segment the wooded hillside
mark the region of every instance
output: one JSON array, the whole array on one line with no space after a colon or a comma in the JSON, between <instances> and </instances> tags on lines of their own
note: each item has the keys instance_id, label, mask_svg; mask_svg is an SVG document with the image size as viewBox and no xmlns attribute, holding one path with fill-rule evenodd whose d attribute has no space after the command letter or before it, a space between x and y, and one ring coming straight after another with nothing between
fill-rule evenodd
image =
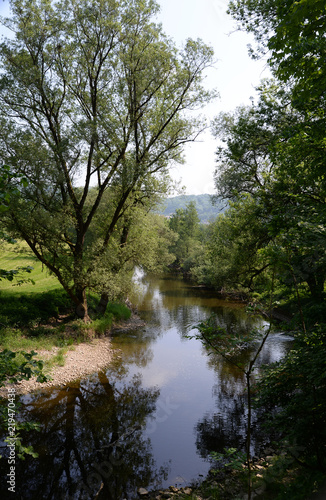
<instances>
[{"instance_id":1,"label":"wooded hillside","mask_svg":"<svg viewBox=\"0 0 326 500\"><path fill-rule=\"evenodd\" d=\"M159 207L157 211L162 214L166 216L172 215L176 210L181 208L184 209L188 203L192 202L196 202L196 208L201 222L207 222L216 218L218 214L222 212L226 209L227 205L225 201L218 199L212 203L212 195L206 194L200 195L181 195L169 198L166 199L163 205Z\"/></svg>"}]
</instances>

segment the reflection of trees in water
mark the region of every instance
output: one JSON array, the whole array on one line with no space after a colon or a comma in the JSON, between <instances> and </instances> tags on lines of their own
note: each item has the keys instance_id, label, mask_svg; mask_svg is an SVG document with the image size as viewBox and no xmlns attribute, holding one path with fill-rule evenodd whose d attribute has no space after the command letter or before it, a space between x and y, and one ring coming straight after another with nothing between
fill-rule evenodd
<instances>
[{"instance_id":1,"label":"reflection of trees in water","mask_svg":"<svg viewBox=\"0 0 326 500\"><path fill-rule=\"evenodd\" d=\"M142 316L146 319L147 315L150 315L151 324L157 324L157 332L161 332L171 327L171 325L175 326L182 337L189 335L191 328L208 317L213 312L217 314L219 325L225 328L230 333L236 330L246 332L251 328L263 324L260 318L248 316L242 304L238 303L229 303L216 297L216 292L199 287L193 286L185 281L177 277L168 277L160 279L153 279L145 285L145 290L139 300L139 305ZM146 283L146 276L143 282Z\"/></svg>"},{"instance_id":2,"label":"reflection of trees in water","mask_svg":"<svg viewBox=\"0 0 326 500\"><path fill-rule=\"evenodd\" d=\"M224 306L222 307L214 308L213 311L216 316L216 320L217 325L223 328L228 334L241 336L242 334L245 335L249 332L256 328L262 328L264 322L260 317L248 315L244 308L232 309L228 307Z\"/></svg>"},{"instance_id":3,"label":"reflection of trees in water","mask_svg":"<svg viewBox=\"0 0 326 500\"><path fill-rule=\"evenodd\" d=\"M160 326L161 331L175 326L178 330L179 334L184 337L192 333L192 328L210 316L213 310L217 317L219 326L225 328L227 332L232 333L236 330L241 336L241 333L245 334L256 326L261 324L260 318L251 318L245 315L242 309L231 310L226 306L222 306L211 308L211 306L207 305L205 300L195 302L190 304L184 304L184 301L181 297L179 305L178 301L174 301L173 305L164 304L167 299L163 299L163 307L158 307L153 309L152 317L155 323Z\"/></svg>"},{"instance_id":4,"label":"reflection of trees in water","mask_svg":"<svg viewBox=\"0 0 326 500\"><path fill-rule=\"evenodd\" d=\"M216 404L217 410L209 414L205 414L203 418L199 420L195 428L197 434L196 443L197 448L200 454L203 458L207 458L212 450L223 454L224 448L234 448L244 452L246 444L247 420L247 398L245 394L233 396L219 391L217 387L213 387L216 398ZM259 414L254 410L252 414L251 438L250 453L259 456L261 449L265 447L272 437L271 434L267 435L262 428Z\"/></svg>"},{"instance_id":5,"label":"reflection of trees in water","mask_svg":"<svg viewBox=\"0 0 326 500\"><path fill-rule=\"evenodd\" d=\"M222 360L221 357L214 353L207 357L207 364L214 370L217 375L218 383L214 385L212 390L214 395L217 397L220 392L226 396L230 395L233 397L240 397L244 394L246 390L245 383L246 383L244 373L235 366Z\"/></svg>"},{"instance_id":6,"label":"reflection of trees in water","mask_svg":"<svg viewBox=\"0 0 326 500\"><path fill-rule=\"evenodd\" d=\"M245 446L246 426L246 403L247 399L245 391L245 378L242 372L235 366L222 360L221 356L214 352L207 358L207 363L216 373L218 382L213 386L212 390L215 401L216 411L210 413L206 413L203 418L199 420L195 428L197 435L196 444L200 454L203 458L207 458L211 451L223 452L224 447L233 447L243 450Z\"/></svg>"},{"instance_id":7,"label":"reflection of trees in water","mask_svg":"<svg viewBox=\"0 0 326 500\"><path fill-rule=\"evenodd\" d=\"M247 397L244 392L238 393L228 392L232 384L222 390L220 385L213 386L213 392L216 399L216 411L204 415L204 417L197 422L195 429L197 434L196 445L200 454L203 458L207 458L212 451L223 452L225 448L233 447L241 451L245 451L246 440L247 412ZM259 416L257 412L253 411L252 418L252 427L251 454L259 454L259 449L265 445L267 438L262 431L259 420Z\"/></svg>"},{"instance_id":8,"label":"reflection of trees in water","mask_svg":"<svg viewBox=\"0 0 326 500\"><path fill-rule=\"evenodd\" d=\"M146 308L153 307L153 316L161 328L175 326L182 338L192 333L191 328L208 317L212 312L216 314L218 325L223 328L230 334L234 333L247 335L248 331L263 326L264 322L261 318L247 315L242 304L232 304L233 308L223 300L218 300L215 293L192 287L179 280L161 280L159 286L153 282L148 286L145 296ZM197 435L197 446L202 457L206 458L210 451L223 451L223 447L233 447L244 450L245 446L246 432L247 400L244 374L235 366L222 360L221 356L213 352L207 359L208 366L216 372L218 382L213 388L213 392L216 402L216 412L210 415L206 414L198 423L196 427ZM256 347L246 350L237 361L248 362ZM257 426L257 415L254 411L253 420L253 427ZM253 448L257 447L256 437L254 433L253 438ZM264 361L268 362L268 356L264 350Z\"/></svg>"},{"instance_id":9,"label":"reflection of trees in water","mask_svg":"<svg viewBox=\"0 0 326 500\"><path fill-rule=\"evenodd\" d=\"M203 418L199 420L195 428L197 433L196 444L198 451L203 458L207 458L210 452L214 451L223 452L224 448L232 447L243 450L245 447L245 403L244 398L237 397L236 399L231 397L220 396L218 404L218 412L211 414L205 414Z\"/></svg>"},{"instance_id":10,"label":"reflection of trees in water","mask_svg":"<svg viewBox=\"0 0 326 500\"><path fill-rule=\"evenodd\" d=\"M104 372L100 372L97 376L82 382L77 382L61 390L54 390L46 397L33 396L32 400L26 403L25 411L29 419L42 421L42 429L40 433L30 433L25 437L39 454L39 459L25 459L23 474L17 478L18 495L25 499L92 499L102 485L99 499L116 500L133 495L137 487L161 481L166 472L163 468L157 470L152 456L150 440L143 437L141 427L148 416L154 412L159 394L158 389L142 389L140 376L135 376L128 385L109 376Z\"/></svg>"},{"instance_id":11,"label":"reflection of trees in water","mask_svg":"<svg viewBox=\"0 0 326 500\"><path fill-rule=\"evenodd\" d=\"M110 366L115 368L114 371L116 377L120 372L120 376L128 374L130 364L134 364L139 367L144 367L153 360L153 352L151 348L151 344L154 338L149 336L145 328L126 333L110 335L113 349L119 349L120 351L114 358L113 362L111 362Z\"/></svg>"},{"instance_id":12,"label":"reflection of trees in water","mask_svg":"<svg viewBox=\"0 0 326 500\"><path fill-rule=\"evenodd\" d=\"M196 444L201 456L206 459L211 451L223 452L224 448L233 447L241 451L245 451L247 418L247 405L246 382L244 373L231 363L227 362L216 352L212 352L207 359L207 363L216 373L218 382L213 387L213 393L216 404L216 411L204 415L203 419L199 420L196 426L197 437ZM264 447L269 440L273 438L270 433L266 435L261 425L259 412L253 409L252 416L251 454L259 454L259 450ZM262 364L268 364L275 361L275 349L272 343L266 343L257 364L258 368ZM239 363L248 363L258 348L258 344L253 344L233 360ZM280 356L288 350L289 343L285 342L278 346Z\"/></svg>"}]
</instances>

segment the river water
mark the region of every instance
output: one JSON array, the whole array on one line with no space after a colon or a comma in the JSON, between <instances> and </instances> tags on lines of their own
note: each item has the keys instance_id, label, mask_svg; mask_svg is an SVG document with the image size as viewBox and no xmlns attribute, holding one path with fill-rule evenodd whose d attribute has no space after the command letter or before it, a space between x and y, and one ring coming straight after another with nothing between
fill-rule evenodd
<instances>
[{"instance_id":1,"label":"river water","mask_svg":"<svg viewBox=\"0 0 326 500\"><path fill-rule=\"evenodd\" d=\"M146 327L127 333L116 333L112 338L113 348L117 350L114 362L105 370L63 388L47 390L43 395L29 395L22 398L21 418L41 422L41 432L30 432L25 438L39 454L39 458L19 460L16 466L16 492L24 499L93 499L103 483L99 498L117 500L137 498L137 488L142 487L154 489L171 485L184 486L205 476L211 466L210 453L231 446L244 450L246 406L244 379L242 373L215 354L209 355L199 340L187 337L196 333L195 325L215 312L221 325L231 331L245 332L253 327L263 329L268 325L263 319L247 315L243 306L236 302L221 300L212 292L192 286L181 279L166 276L162 278L140 279L137 297L139 314L146 322ZM259 359L259 363L269 363L279 359L289 349L291 338L279 332L272 332ZM254 454L262 444L254 434L252 448ZM0 460L2 478L6 476L7 460ZM254 428L258 425L254 414Z\"/></svg>"}]
</instances>

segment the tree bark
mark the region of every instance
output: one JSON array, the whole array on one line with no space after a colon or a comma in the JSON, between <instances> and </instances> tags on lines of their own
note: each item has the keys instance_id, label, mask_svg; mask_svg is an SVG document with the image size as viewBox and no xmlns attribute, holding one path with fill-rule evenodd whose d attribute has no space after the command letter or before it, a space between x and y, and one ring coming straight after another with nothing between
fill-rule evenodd
<instances>
[{"instance_id":1,"label":"tree bark","mask_svg":"<svg viewBox=\"0 0 326 500\"><path fill-rule=\"evenodd\" d=\"M107 305L108 305L109 298L107 293L106 292L102 292L101 297L96 309L97 313L101 314L102 315L105 313Z\"/></svg>"},{"instance_id":2,"label":"tree bark","mask_svg":"<svg viewBox=\"0 0 326 500\"><path fill-rule=\"evenodd\" d=\"M85 323L89 323L91 320L88 313L88 306L87 302L86 289L83 288L83 289L76 291L76 296L78 300L78 303L76 303L75 312L78 318L82 319Z\"/></svg>"}]
</instances>

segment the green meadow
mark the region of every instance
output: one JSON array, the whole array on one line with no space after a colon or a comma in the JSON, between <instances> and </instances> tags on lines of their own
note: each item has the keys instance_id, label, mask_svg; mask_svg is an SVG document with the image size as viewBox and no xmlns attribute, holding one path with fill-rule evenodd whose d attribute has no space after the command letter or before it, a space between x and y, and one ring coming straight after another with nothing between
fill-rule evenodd
<instances>
[{"instance_id":1,"label":"green meadow","mask_svg":"<svg viewBox=\"0 0 326 500\"><path fill-rule=\"evenodd\" d=\"M94 311L98 297L95 293L89 296L89 303L93 307L92 322L88 324L75 318L74 311L70 299L55 277L51 275L33 255L25 243L10 244L5 243L0 246L0 268L7 270L30 266L33 268L30 273L22 273L12 281L0 280L0 349L35 351L42 349L50 349L54 346L65 348L79 342L87 341L96 336L104 335L116 321L129 319L131 312L125 305L120 303L109 303L106 313L99 318ZM24 282L16 283L23 278ZM62 364L62 359L56 362Z\"/></svg>"},{"instance_id":2,"label":"green meadow","mask_svg":"<svg viewBox=\"0 0 326 500\"><path fill-rule=\"evenodd\" d=\"M0 247L0 268L6 270L15 269L19 267L25 267L30 266L34 269L29 273L21 273L20 278L33 280L34 284L29 281L18 285L16 280L12 281L12 282L5 280L0 281L0 295L3 292L10 292L10 294L20 294L33 293L31 294L46 292L50 290L60 289L61 287L56 278L50 275L48 271L43 267L40 261L34 256L25 243L19 243L13 244L3 243Z\"/></svg>"}]
</instances>

